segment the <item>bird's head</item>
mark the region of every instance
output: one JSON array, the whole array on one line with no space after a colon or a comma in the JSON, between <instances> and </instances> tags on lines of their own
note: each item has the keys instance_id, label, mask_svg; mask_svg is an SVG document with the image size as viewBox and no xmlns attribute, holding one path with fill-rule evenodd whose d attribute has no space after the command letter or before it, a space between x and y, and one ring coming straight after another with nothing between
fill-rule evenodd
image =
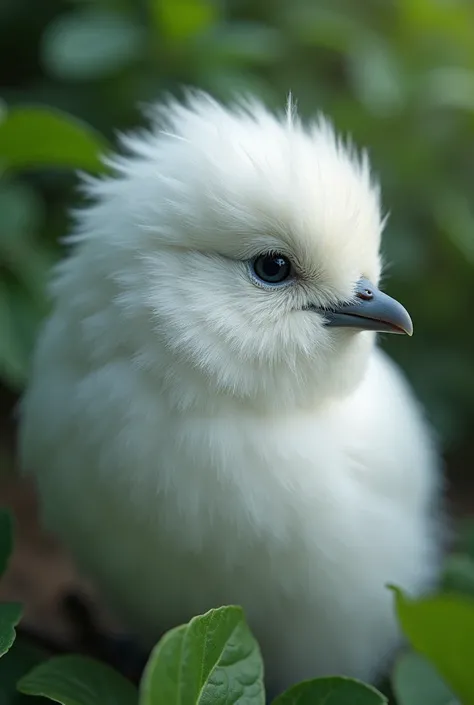
<instances>
[{"instance_id":1,"label":"bird's head","mask_svg":"<svg viewBox=\"0 0 474 705\"><path fill-rule=\"evenodd\" d=\"M361 380L377 331L411 333L411 320L403 307L378 289L381 271L380 246L382 223L378 187L371 176L367 159L340 141L324 117L304 127L290 104L284 117L275 117L257 102L226 108L199 92L182 104L174 101L154 109L150 131L122 138L126 154L111 160L114 177L88 183L95 203L79 215L79 235L84 253L89 252L90 265L115 282L114 307L119 329L139 364L156 371L171 386L177 379L220 393L278 406L312 403L329 395L343 395Z\"/></svg>"}]
</instances>

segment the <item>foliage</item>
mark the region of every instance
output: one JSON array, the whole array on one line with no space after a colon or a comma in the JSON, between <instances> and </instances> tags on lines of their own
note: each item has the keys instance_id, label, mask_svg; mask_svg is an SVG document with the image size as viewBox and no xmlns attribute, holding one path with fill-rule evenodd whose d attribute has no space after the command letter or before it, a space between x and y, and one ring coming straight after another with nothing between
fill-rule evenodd
<instances>
[{"instance_id":1,"label":"foliage","mask_svg":"<svg viewBox=\"0 0 474 705\"><path fill-rule=\"evenodd\" d=\"M396 595L397 612L401 627L415 649L431 660L439 672L458 694L463 702L471 702L473 698L471 667L472 663L471 643L474 632L474 612L472 599L458 595L442 595L428 598L421 601L408 600L398 589Z\"/></svg>"},{"instance_id":2,"label":"foliage","mask_svg":"<svg viewBox=\"0 0 474 705\"><path fill-rule=\"evenodd\" d=\"M27 705L48 700L65 705L265 705L263 664L258 645L247 624L242 609L237 606L225 606L211 610L166 633L151 653L138 689L113 668L87 657L71 655L49 657L19 640L15 641L15 626L20 618L19 605L0 604L0 691L0 705ZM450 591L419 599L408 598L396 587L394 605L400 625L412 648L400 654L391 674L391 682L397 705L468 705L474 701L474 673L471 667L474 650L474 599L452 583ZM292 687L273 701L273 705L388 705L388 697L372 686L344 676L330 676L303 682ZM6 567L12 547L10 517L7 511L0 509L0 566Z\"/></svg>"},{"instance_id":3,"label":"foliage","mask_svg":"<svg viewBox=\"0 0 474 705\"><path fill-rule=\"evenodd\" d=\"M447 705L455 705L455 699L451 691L438 675L436 669L421 655L413 651L402 654L394 667L393 680L394 691L398 705Z\"/></svg>"},{"instance_id":4,"label":"foliage","mask_svg":"<svg viewBox=\"0 0 474 705\"><path fill-rule=\"evenodd\" d=\"M106 149L107 143L86 126L83 126L67 116L59 115L49 109L16 108L4 113L0 126L0 165L3 171L11 171L23 168L39 166L72 167L94 172L102 169L99 154Z\"/></svg>"},{"instance_id":5,"label":"foliage","mask_svg":"<svg viewBox=\"0 0 474 705\"><path fill-rule=\"evenodd\" d=\"M377 690L354 679L339 677L325 677L303 682L291 688L276 699L273 705L313 705L314 703L324 705L383 705L389 702L387 698Z\"/></svg>"},{"instance_id":6,"label":"foliage","mask_svg":"<svg viewBox=\"0 0 474 705\"><path fill-rule=\"evenodd\" d=\"M145 670L141 686L140 705L153 705L157 702L191 705L197 702L216 702L243 703L250 702L264 705L263 668L258 646L247 626L241 608L228 606L224 609L212 610L205 615L192 619L189 624L177 627L166 634L154 650Z\"/></svg>"},{"instance_id":7,"label":"foliage","mask_svg":"<svg viewBox=\"0 0 474 705\"><path fill-rule=\"evenodd\" d=\"M42 696L64 705L122 705L138 705L138 696L136 688L122 676L111 668L97 661L83 656L66 655L54 657L41 662L19 680L18 689L22 694Z\"/></svg>"},{"instance_id":8,"label":"foliage","mask_svg":"<svg viewBox=\"0 0 474 705\"><path fill-rule=\"evenodd\" d=\"M139 105L160 98L165 90L177 91L180 84L201 86L225 101L233 91L250 90L261 96L271 107L282 108L288 91L292 89L304 118L321 108L332 116L338 128L352 134L357 143L367 145L383 184L384 206L390 212L385 243L388 289L406 304L415 322L415 337L410 340L385 341L392 354L403 364L448 446L459 450L468 444L474 409L474 337L469 302L474 298L474 212L470 202L474 171L474 47L472 36L474 6L470 0L407 0L355 3L351 0L273 0L94 0L3 0L0 9L0 94L5 102L0 119L0 264L0 380L19 391L25 383L35 330L47 307L45 280L49 265L59 256L57 241L67 230L66 206L80 202L71 168L97 170L99 151L105 150L115 131L140 124Z\"/></svg>"}]
</instances>

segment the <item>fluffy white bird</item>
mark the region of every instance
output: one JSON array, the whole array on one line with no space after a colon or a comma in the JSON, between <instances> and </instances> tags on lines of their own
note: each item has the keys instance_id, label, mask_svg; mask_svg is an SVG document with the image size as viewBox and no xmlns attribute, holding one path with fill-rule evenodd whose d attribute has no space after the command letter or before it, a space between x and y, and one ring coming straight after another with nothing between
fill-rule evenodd
<instances>
[{"instance_id":1,"label":"fluffy white bird","mask_svg":"<svg viewBox=\"0 0 474 705\"><path fill-rule=\"evenodd\" d=\"M436 584L440 558L440 483L435 446L416 401L398 369L376 346L376 332L411 333L411 321L403 306L379 290L382 219L377 186L365 157L343 144L325 118L303 126L291 104L283 117L274 116L256 101L225 108L203 93L191 93L184 103L172 101L153 109L150 130L122 138L122 155L109 160L112 176L84 181L90 203L76 214L72 253L57 269L52 287L53 309L39 337L30 382L22 407L21 459L24 470L35 475L45 526L58 534L133 631L149 644L165 630L217 605L240 603L263 650L267 679L278 691L302 679L325 674L343 674L374 682L383 671L400 640L387 583L394 583L417 595Z\"/></svg>"}]
</instances>

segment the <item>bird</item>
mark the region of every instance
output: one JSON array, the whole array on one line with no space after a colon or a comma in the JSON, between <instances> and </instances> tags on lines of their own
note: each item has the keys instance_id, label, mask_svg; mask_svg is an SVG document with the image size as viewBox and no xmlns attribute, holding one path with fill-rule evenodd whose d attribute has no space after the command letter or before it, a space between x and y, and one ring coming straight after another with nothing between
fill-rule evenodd
<instances>
[{"instance_id":1,"label":"bird","mask_svg":"<svg viewBox=\"0 0 474 705\"><path fill-rule=\"evenodd\" d=\"M405 374L378 344L379 334L398 334L400 345L409 344L414 325L404 305L383 291L382 234L386 225L380 186L367 152L339 133L324 112L303 120L292 96L280 111L268 108L258 97L237 95L226 103L201 90L189 89L181 97L166 97L146 108L141 127L119 134L116 148L104 155L102 175L80 175L81 204L72 210L66 253L54 267L50 282L51 308L35 344L28 384L20 404L19 445L21 471L35 482L43 527L58 537L139 643L151 647L163 632L213 608L230 604L241 605L264 658L266 683L277 693L304 679L340 674L376 684L384 675L403 641L394 611L391 584L416 597L437 589L443 553L443 482L438 439Z\"/></svg>"}]
</instances>

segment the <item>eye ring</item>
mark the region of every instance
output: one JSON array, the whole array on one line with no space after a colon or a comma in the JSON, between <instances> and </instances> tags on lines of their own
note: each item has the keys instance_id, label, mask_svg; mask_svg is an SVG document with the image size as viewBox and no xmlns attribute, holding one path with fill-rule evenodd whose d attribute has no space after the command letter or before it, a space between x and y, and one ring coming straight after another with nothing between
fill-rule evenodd
<instances>
[{"instance_id":1,"label":"eye ring","mask_svg":"<svg viewBox=\"0 0 474 705\"><path fill-rule=\"evenodd\" d=\"M258 284L274 288L283 285L288 284L292 277L293 273L293 267L289 258L282 254L277 252L272 252L259 255L250 262L250 267L251 275Z\"/></svg>"}]
</instances>

